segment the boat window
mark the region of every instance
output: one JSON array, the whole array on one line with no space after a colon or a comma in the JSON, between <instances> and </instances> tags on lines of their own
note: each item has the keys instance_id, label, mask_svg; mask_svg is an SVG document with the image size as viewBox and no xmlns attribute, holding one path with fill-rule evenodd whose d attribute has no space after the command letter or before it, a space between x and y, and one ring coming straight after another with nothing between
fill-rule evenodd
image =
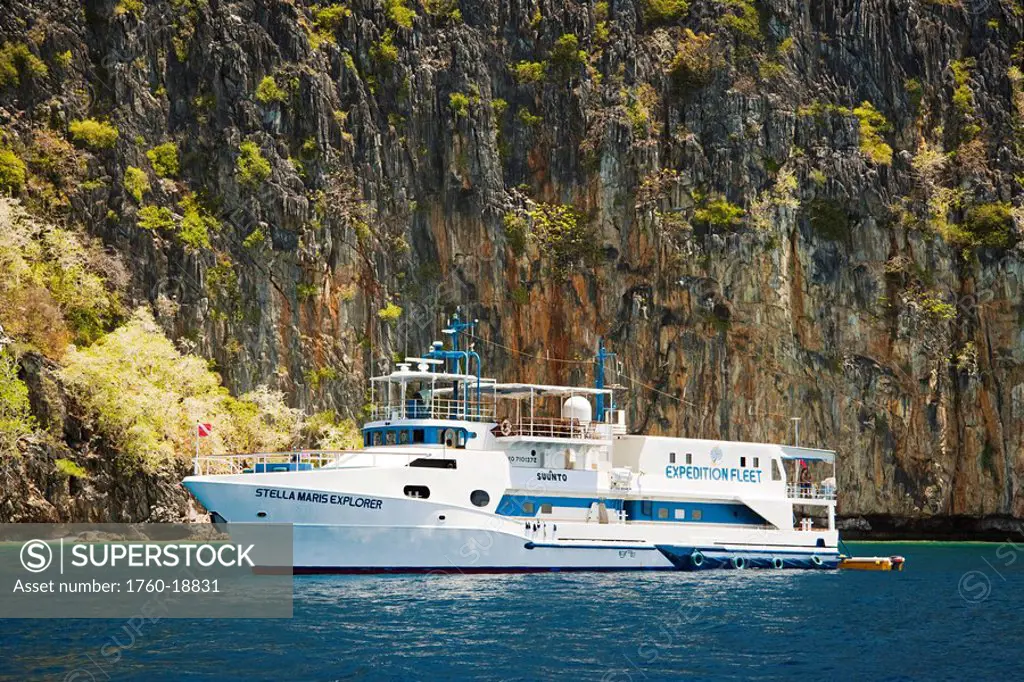
<instances>
[{"instance_id":1,"label":"boat window","mask_svg":"<svg viewBox=\"0 0 1024 682\"><path fill-rule=\"evenodd\" d=\"M742 468L746 467L746 457L740 457L739 464L740 467Z\"/></svg>"},{"instance_id":2,"label":"boat window","mask_svg":"<svg viewBox=\"0 0 1024 682\"><path fill-rule=\"evenodd\" d=\"M688 465L692 465L692 453L686 453L686 464Z\"/></svg>"},{"instance_id":3,"label":"boat window","mask_svg":"<svg viewBox=\"0 0 1024 682\"><path fill-rule=\"evenodd\" d=\"M668 508L664 507L660 507L658 510L658 519L667 519L669 514L668 513Z\"/></svg>"},{"instance_id":4,"label":"boat window","mask_svg":"<svg viewBox=\"0 0 1024 682\"><path fill-rule=\"evenodd\" d=\"M782 480L781 472L779 467L779 463L776 459L771 460L772 476L772 481L777 481Z\"/></svg>"},{"instance_id":5,"label":"boat window","mask_svg":"<svg viewBox=\"0 0 1024 682\"><path fill-rule=\"evenodd\" d=\"M649 500L642 500L641 503L641 515L645 517L652 517L652 502Z\"/></svg>"},{"instance_id":6,"label":"boat window","mask_svg":"<svg viewBox=\"0 0 1024 682\"><path fill-rule=\"evenodd\" d=\"M674 510L674 518L677 520L681 520L685 519L685 509L679 508Z\"/></svg>"},{"instance_id":7,"label":"boat window","mask_svg":"<svg viewBox=\"0 0 1024 682\"><path fill-rule=\"evenodd\" d=\"M669 458L669 463L673 465L676 461L676 453L672 452L674 453L670 453Z\"/></svg>"},{"instance_id":8,"label":"boat window","mask_svg":"<svg viewBox=\"0 0 1024 682\"><path fill-rule=\"evenodd\" d=\"M372 437L370 433L365 433L364 436L364 446L370 446L371 444Z\"/></svg>"},{"instance_id":9,"label":"boat window","mask_svg":"<svg viewBox=\"0 0 1024 682\"><path fill-rule=\"evenodd\" d=\"M700 510L693 510L692 515L692 519L695 521L700 521L702 518L702 511Z\"/></svg>"},{"instance_id":10,"label":"boat window","mask_svg":"<svg viewBox=\"0 0 1024 682\"><path fill-rule=\"evenodd\" d=\"M425 434L423 429L414 429L413 432L413 443L425 443Z\"/></svg>"},{"instance_id":11,"label":"boat window","mask_svg":"<svg viewBox=\"0 0 1024 682\"><path fill-rule=\"evenodd\" d=\"M389 429L386 433L386 441L388 445L393 445L396 441L395 431Z\"/></svg>"},{"instance_id":12,"label":"boat window","mask_svg":"<svg viewBox=\"0 0 1024 682\"><path fill-rule=\"evenodd\" d=\"M754 459L753 457L753 468L760 468L759 465L759 458L755 457Z\"/></svg>"},{"instance_id":13,"label":"boat window","mask_svg":"<svg viewBox=\"0 0 1024 682\"><path fill-rule=\"evenodd\" d=\"M543 503L540 510L542 514L552 514L552 504L548 503Z\"/></svg>"},{"instance_id":14,"label":"boat window","mask_svg":"<svg viewBox=\"0 0 1024 682\"><path fill-rule=\"evenodd\" d=\"M404 494L408 497L422 499L429 498L430 494L429 488L425 486L408 485L404 487Z\"/></svg>"},{"instance_id":15,"label":"boat window","mask_svg":"<svg viewBox=\"0 0 1024 682\"><path fill-rule=\"evenodd\" d=\"M408 467L421 468L456 469L457 467L457 461L452 459L424 458L419 458L412 461Z\"/></svg>"},{"instance_id":16,"label":"boat window","mask_svg":"<svg viewBox=\"0 0 1024 682\"><path fill-rule=\"evenodd\" d=\"M409 440L409 432L404 430L399 432L399 440L400 444L408 444Z\"/></svg>"},{"instance_id":17,"label":"boat window","mask_svg":"<svg viewBox=\"0 0 1024 682\"><path fill-rule=\"evenodd\" d=\"M485 491L481 490L474 490L470 496L470 500L473 505L479 507L484 507L488 505L490 500L489 494Z\"/></svg>"},{"instance_id":18,"label":"boat window","mask_svg":"<svg viewBox=\"0 0 1024 682\"><path fill-rule=\"evenodd\" d=\"M524 514L533 514L535 510L535 506L533 502L524 502L522 505L522 510Z\"/></svg>"},{"instance_id":19,"label":"boat window","mask_svg":"<svg viewBox=\"0 0 1024 682\"><path fill-rule=\"evenodd\" d=\"M379 446L381 443L381 434L378 430L373 433L373 444Z\"/></svg>"}]
</instances>

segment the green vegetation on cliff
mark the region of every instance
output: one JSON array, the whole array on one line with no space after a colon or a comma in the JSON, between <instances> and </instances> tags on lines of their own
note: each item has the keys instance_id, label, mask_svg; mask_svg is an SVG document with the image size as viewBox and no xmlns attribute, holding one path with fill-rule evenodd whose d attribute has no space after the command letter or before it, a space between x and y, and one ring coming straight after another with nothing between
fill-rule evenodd
<instances>
[{"instance_id":1,"label":"green vegetation on cliff","mask_svg":"<svg viewBox=\"0 0 1024 682\"><path fill-rule=\"evenodd\" d=\"M642 0L643 14L646 21L654 23L663 23L672 22L683 17L686 13L689 5L688 0Z\"/></svg>"},{"instance_id":2,"label":"green vegetation on cliff","mask_svg":"<svg viewBox=\"0 0 1024 682\"><path fill-rule=\"evenodd\" d=\"M194 250L210 248L210 233L216 231L219 227L219 222L202 206L194 195L190 193L184 196L178 204L183 214L178 234L179 238L189 247Z\"/></svg>"},{"instance_id":3,"label":"green vegetation on cliff","mask_svg":"<svg viewBox=\"0 0 1024 682\"><path fill-rule=\"evenodd\" d=\"M142 169L130 165L126 170L123 181L125 190L135 199L136 203L142 204L144 195L149 192L151 188L148 177Z\"/></svg>"},{"instance_id":4,"label":"green vegetation on cliff","mask_svg":"<svg viewBox=\"0 0 1024 682\"><path fill-rule=\"evenodd\" d=\"M256 99L262 103L267 104L275 102L284 102L287 98L287 92L283 89L279 87L274 77L270 75L263 78L258 85L255 93Z\"/></svg>"},{"instance_id":5,"label":"green vegetation on cliff","mask_svg":"<svg viewBox=\"0 0 1024 682\"><path fill-rule=\"evenodd\" d=\"M0 200L0 326L26 350L37 350L52 358L61 358L68 342L91 343L121 317L122 311L117 285L124 279L124 271L118 260L107 254L98 242L70 229L58 228L30 218L19 205L8 200Z\"/></svg>"},{"instance_id":6,"label":"green vegetation on cliff","mask_svg":"<svg viewBox=\"0 0 1024 682\"><path fill-rule=\"evenodd\" d=\"M0 88L10 85L15 86L20 85L22 76L35 79L45 77L48 73L48 69L45 63L31 52L28 46L24 43L12 43L5 41L0 47Z\"/></svg>"},{"instance_id":7,"label":"green vegetation on cliff","mask_svg":"<svg viewBox=\"0 0 1024 682\"><path fill-rule=\"evenodd\" d=\"M236 172L241 183L255 188L271 175L271 165L262 154L258 145L252 141L245 141L240 144L236 168Z\"/></svg>"},{"instance_id":8,"label":"green vegetation on cliff","mask_svg":"<svg viewBox=\"0 0 1024 682\"><path fill-rule=\"evenodd\" d=\"M118 130L107 122L91 119L75 120L69 124L69 132L74 140L89 148L97 150L113 147L119 135Z\"/></svg>"},{"instance_id":9,"label":"green vegetation on cliff","mask_svg":"<svg viewBox=\"0 0 1024 682\"><path fill-rule=\"evenodd\" d=\"M100 431L128 460L128 464L152 470L173 459L187 457L194 450L195 424L201 421L212 423L215 429L208 444L217 451L279 450L288 447L297 434L300 413L285 406L282 394L260 389L235 400L221 384L219 376L209 369L205 360L179 352L155 323L151 314L140 310L126 324L87 348L71 350L65 361L61 376L95 417Z\"/></svg>"},{"instance_id":10,"label":"green vegetation on cliff","mask_svg":"<svg viewBox=\"0 0 1024 682\"><path fill-rule=\"evenodd\" d=\"M853 114L859 119L860 147L865 156L873 162L882 165L888 165L892 163L893 149L882 139L882 132L889 130L890 126L884 115L877 111L870 102L864 101L860 106L854 109Z\"/></svg>"},{"instance_id":11,"label":"green vegetation on cliff","mask_svg":"<svg viewBox=\"0 0 1024 682\"><path fill-rule=\"evenodd\" d=\"M541 254L548 262L552 275L559 278L564 278L583 266L592 264L596 254L593 234L588 225L585 217L574 206L554 203L540 203L527 212L531 222L531 236L536 242Z\"/></svg>"},{"instance_id":12,"label":"green vegetation on cliff","mask_svg":"<svg viewBox=\"0 0 1024 682\"><path fill-rule=\"evenodd\" d=\"M18 377L18 367L13 357L5 351L0 350L0 456L14 452L16 440L31 433L35 430L35 422L30 410L27 386Z\"/></svg>"},{"instance_id":13,"label":"green vegetation on cliff","mask_svg":"<svg viewBox=\"0 0 1024 682\"><path fill-rule=\"evenodd\" d=\"M139 228L156 231L163 230L173 230L176 224L174 214L169 208L160 206L148 205L140 208L138 212L137 224Z\"/></svg>"},{"instance_id":14,"label":"green vegetation on cliff","mask_svg":"<svg viewBox=\"0 0 1024 682\"><path fill-rule=\"evenodd\" d=\"M155 147L147 151L146 155L158 177L167 178L176 178L180 170L179 166L178 148L176 143L172 142L166 142Z\"/></svg>"},{"instance_id":15,"label":"green vegetation on cliff","mask_svg":"<svg viewBox=\"0 0 1024 682\"><path fill-rule=\"evenodd\" d=\"M683 91L707 86L711 83L716 73L724 64L724 60L714 40L714 36L702 33L698 34L687 28L683 32L678 42L675 55L670 63L668 71L676 87Z\"/></svg>"},{"instance_id":16,"label":"green vegetation on cliff","mask_svg":"<svg viewBox=\"0 0 1024 682\"><path fill-rule=\"evenodd\" d=\"M27 167L25 163L11 150L0 148L0 191L16 194L20 192L25 184Z\"/></svg>"}]
</instances>

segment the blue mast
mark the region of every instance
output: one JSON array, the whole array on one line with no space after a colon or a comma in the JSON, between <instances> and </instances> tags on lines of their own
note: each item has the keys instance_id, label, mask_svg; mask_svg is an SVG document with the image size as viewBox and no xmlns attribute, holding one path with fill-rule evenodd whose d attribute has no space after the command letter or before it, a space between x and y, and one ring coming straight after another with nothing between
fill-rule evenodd
<instances>
[{"instance_id":1,"label":"blue mast","mask_svg":"<svg viewBox=\"0 0 1024 682\"><path fill-rule=\"evenodd\" d=\"M605 386L604 364L606 359L615 357L615 353L608 353L604 347L603 340L599 336L599 346L596 358L595 381L595 387L602 390ZM604 399L604 393L599 393L596 398L597 416L597 422L605 422Z\"/></svg>"},{"instance_id":2,"label":"blue mast","mask_svg":"<svg viewBox=\"0 0 1024 682\"><path fill-rule=\"evenodd\" d=\"M445 351L435 347L428 353L427 357L447 360L454 360L455 364L454 374L462 374L461 358L465 357L466 363L466 372L470 372L470 359L475 360L476 368L476 383L477 405L476 409L479 417L481 397L481 364L479 355L471 350L463 351L459 349L459 337L462 332L475 328L477 321L467 322L460 321L458 310L449 321L448 328L444 330L452 338L452 351ZM459 398L458 391L458 383L453 388L453 397L456 402Z\"/></svg>"}]
</instances>

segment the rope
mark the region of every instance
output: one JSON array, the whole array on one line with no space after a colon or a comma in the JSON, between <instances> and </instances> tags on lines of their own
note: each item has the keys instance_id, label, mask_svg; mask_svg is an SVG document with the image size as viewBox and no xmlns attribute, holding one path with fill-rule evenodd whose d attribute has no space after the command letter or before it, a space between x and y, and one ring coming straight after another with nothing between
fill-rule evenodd
<instances>
[{"instance_id":1,"label":"rope","mask_svg":"<svg viewBox=\"0 0 1024 682\"><path fill-rule=\"evenodd\" d=\"M596 360L590 359L584 360L535 356L468 332L466 336L536 362L557 363L583 365L596 364ZM661 390L626 373L613 369L616 376L623 378L633 385L637 385L654 393L694 409L700 409L700 405L696 403ZM849 393L840 390L834 381L825 381L836 395L845 398L856 404L886 411L885 405L874 400L864 400ZM754 411L751 416L775 418L784 421L789 421L792 415L770 412ZM808 377L778 369L774 372L794 379L807 380Z\"/></svg>"},{"instance_id":2,"label":"rope","mask_svg":"<svg viewBox=\"0 0 1024 682\"><path fill-rule=\"evenodd\" d=\"M540 357L506 346L495 341L486 339L475 335L466 331L466 335L473 339L489 344L535 361L552 362L571 364L595 364L594 360L587 360L552 358L548 356Z\"/></svg>"}]
</instances>

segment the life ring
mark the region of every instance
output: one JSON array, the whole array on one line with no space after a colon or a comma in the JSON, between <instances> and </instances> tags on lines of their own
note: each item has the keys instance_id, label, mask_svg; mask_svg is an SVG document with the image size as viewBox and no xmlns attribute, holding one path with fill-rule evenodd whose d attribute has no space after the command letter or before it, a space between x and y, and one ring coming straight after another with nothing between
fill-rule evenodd
<instances>
[{"instance_id":1,"label":"life ring","mask_svg":"<svg viewBox=\"0 0 1024 682\"><path fill-rule=\"evenodd\" d=\"M509 419L505 419L501 422L500 429L503 436L510 436L512 433L512 425Z\"/></svg>"},{"instance_id":2,"label":"life ring","mask_svg":"<svg viewBox=\"0 0 1024 682\"><path fill-rule=\"evenodd\" d=\"M821 567L823 563L822 559L817 555L812 555L811 560L812 564L816 567Z\"/></svg>"},{"instance_id":3,"label":"life ring","mask_svg":"<svg viewBox=\"0 0 1024 682\"><path fill-rule=\"evenodd\" d=\"M690 558L692 565L697 568L701 567L704 562L704 556L699 550L695 550L691 555Z\"/></svg>"},{"instance_id":4,"label":"life ring","mask_svg":"<svg viewBox=\"0 0 1024 682\"><path fill-rule=\"evenodd\" d=\"M782 569L784 564L781 558L776 557L771 560L771 564L773 568L778 569Z\"/></svg>"},{"instance_id":5,"label":"life ring","mask_svg":"<svg viewBox=\"0 0 1024 682\"><path fill-rule=\"evenodd\" d=\"M746 566L746 560L742 557L733 557L731 560L732 567L736 569L744 569Z\"/></svg>"}]
</instances>

